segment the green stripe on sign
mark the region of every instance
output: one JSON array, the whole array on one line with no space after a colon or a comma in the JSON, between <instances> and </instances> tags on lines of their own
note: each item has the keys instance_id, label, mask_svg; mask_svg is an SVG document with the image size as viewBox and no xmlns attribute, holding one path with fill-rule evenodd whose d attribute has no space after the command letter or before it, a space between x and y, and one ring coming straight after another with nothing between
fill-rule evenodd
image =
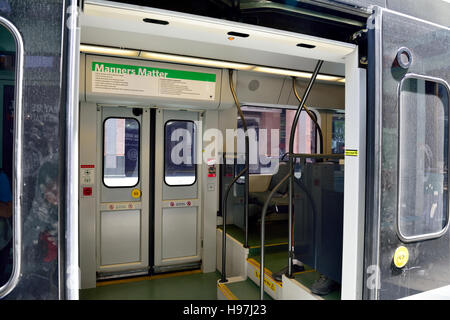
<instances>
[{"instance_id":1,"label":"green stripe on sign","mask_svg":"<svg viewBox=\"0 0 450 320\"><path fill-rule=\"evenodd\" d=\"M200 81L211 82L216 82L216 74L205 73L189 71L178 70L158 68L153 68L149 67L109 63L93 62L92 65L92 72L101 72L117 74L124 74L141 76L146 77L166 78L171 79L179 79Z\"/></svg>"}]
</instances>

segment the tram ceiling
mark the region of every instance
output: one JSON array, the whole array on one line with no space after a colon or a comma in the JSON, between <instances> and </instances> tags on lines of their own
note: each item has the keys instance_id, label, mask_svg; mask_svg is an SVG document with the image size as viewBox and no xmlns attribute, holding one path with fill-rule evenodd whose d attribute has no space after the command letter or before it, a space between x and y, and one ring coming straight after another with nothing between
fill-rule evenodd
<instances>
[{"instance_id":1,"label":"tram ceiling","mask_svg":"<svg viewBox=\"0 0 450 320\"><path fill-rule=\"evenodd\" d=\"M85 10L81 17L81 43L86 44L107 47L148 51L234 62L311 72L317 59L327 61L322 69L325 74L343 76L345 56L354 50L354 44L329 40L304 34L281 31L275 29L236 22L232 23L222 20L207 18L199 20L197 16L182 13L178 14L165 10L121 4L109 1L89 0L85 5Z\"/></svg>"},{"instance_id":2,"label":"tram ceiling","mask_svg":"<svg viewBox=\"0 0 450 320\"><path fill-rule=\"evenodd\" d=\"M194 0L190 1L182 0L167 1L161 0L120 0L115 2L174 11L179 12L244 23L293 32L299 32L310 35L341 41L351 42L351 35L364 27L369 13L366 9L350 7L337 9L330 5L322 2L309 0L291 1L286 5L286 1L246 0Z\"/></svg>"}]
</instances>

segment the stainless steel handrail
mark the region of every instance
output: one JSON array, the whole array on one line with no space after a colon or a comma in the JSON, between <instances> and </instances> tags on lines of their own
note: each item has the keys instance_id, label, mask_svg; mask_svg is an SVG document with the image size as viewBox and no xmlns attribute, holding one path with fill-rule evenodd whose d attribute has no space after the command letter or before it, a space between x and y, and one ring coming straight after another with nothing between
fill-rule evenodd
<instances>
[{"instance_id":1,"label":"stainless steel handrail","mask_svg":"<svg viewBox=\"0 0 450 320\"><path fill-rule=\"evenodd\" d=\"M263 300L264 296L264 265L265 265L264 261L265 257L264 255L265 251L264 246L265 248L265 218L270 201L277 190L291 177L291 173L288 173L272 190L265 202L262 212L261 219L261 252L260 275L260 299Z\"/></svg>"},{"instance_id":2,"label":"stainless steel handrail","mask_svg":"<svg viewBox=\"0 0 450 320\"><path fill-rule=\"evenodd\" d=\"M288 193L289 199L289 223L288 221L289 229L288 250L289 254L288 269L288 276L292 278L292 260L293 256L292 247L292 218L293 196L293 182L294 184L293 167L294 163L293 159L296 157L300 157L301 154L295 154L293 151L293 147L294 137L300 114L311 91L313 85L316 79L323 62L322 60L319 60L316 66L307 88L304 93L303 97L295 115L291 130L289 144L289 172L271 192L264 205L261 217L261 252L260 275L260 299L263 300L264 296L264 257L265 249L264 227L265 217L269 203L274 194L281 186L285 181L289 179L289 189Z\"/></svg>"},{"instance_id":3,"label":"stainless steel handrail","mask_svg":"<svg viewBox=\"0 0 450 320\"><path fill-rule=\"evenodd\" d=\"M227 202L229 193L232 187L241 176L245 174L244 206L244 226L245 230L244 241L244 247L248 249L248 213L249 191L249 140L247 126L246 121L236 94L232 78L233 78L233 70L229 69L229 83L232 94L241 119L245 134L245 166L243 170L234 178L228 187L222 200L222 217L223 221L222 248L222 271L221 278L220 282L227 282L226 275L226 229L227 207Z\"/></svg>"},{"instance_id":4,"label":"stainless steel handrail","mask_svg":"<svg viewBox=\"0 0 450 320\"><path fill-rule=\"evenodd\" d=\"M323 151L323 133L321 128L317 121L317 119L313 113L309 109L305 104L303 107L311 119L314 123L319 134L320 144L320 152L322 155ZM296 86L296 79L297 78L293 77L293 90L294 94L299 102L300 104L302 101L302 100L299 95Z\"/></svg>"},{"instance_id":5,"label":"stainless steel handrail","mask_svg":"<svg viewBox=\"0 0 450 320\"><path fill-rule=\"evenodd\" d=\"M236 93L234 88L233 79L233 70L229 68L229 79L230 89L232 93L234 101L238 110L239 114L245 134L245 166L246 170L245 174L244 205L244 227L245 231L244 238L244 247L248 249L248 221L249 199L249 139L248 130L244 114L243 113Z\"/></svg>"},{"instance_id":6,"label":"stainless steel handrail","mask_svg":"<svg viewBox=\"0 0 450 320\"><path fill-rule=\"evenodd\" d=\"M292 225L293 203L293 182L294 184L293 176L294 156L290 156L294 154L293 148L294 140L295 133L301 110L304 108L307 99L311 91L313 85L316 79L320 69L323 64L324 60L319 60L316 65L315 69L301 100L301 102L296 112L293 123L291 129L289 145L289 167L290 173L288 194L289 196L288 225L289 229L288 240L288 250L289 254L288 261L288 276L292 278L292 261L293 257L292 246Z\"/></svg>"},{"instance_id":7,"label":"stainless steel handrail","mask_svg":"<svg viewBox=\"0 0 450 320\"><path fill-rule=\"evenodd\" d=\"M344 159L346 155L342 154L307 154L299 153L295 153L291 155L294 158L303 158L322 159Z\"/></svg>"}]
</instances>

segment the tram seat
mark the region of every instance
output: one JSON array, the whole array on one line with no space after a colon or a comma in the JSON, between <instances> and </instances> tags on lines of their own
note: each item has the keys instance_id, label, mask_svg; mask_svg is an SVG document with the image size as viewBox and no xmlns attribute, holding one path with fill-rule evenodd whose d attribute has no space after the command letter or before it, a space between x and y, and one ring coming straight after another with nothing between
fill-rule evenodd
<instances>
[{"instance_id":1,"label":"tram seat","mask_svg":"<svg viewBox=\"0 0 450 320\"><path fill-rule=\"evenodd\" d=\"M288 174L289 170L289 166L287 162L280 162L277 173L274 174L271 179L267 189L261 192L250 192L249 197L249 201L257 206L259 210L251 210L259 213L260 214L265 202L268 198L271 192L282 179ZM269 208L275 206L275 207L282 206L286 206L289 204L288 189L288 184L286 181L275 193L271 200L269 204ZM250 212L249 216L252 216L252 212Z\"/></svg>"}]
</instances>

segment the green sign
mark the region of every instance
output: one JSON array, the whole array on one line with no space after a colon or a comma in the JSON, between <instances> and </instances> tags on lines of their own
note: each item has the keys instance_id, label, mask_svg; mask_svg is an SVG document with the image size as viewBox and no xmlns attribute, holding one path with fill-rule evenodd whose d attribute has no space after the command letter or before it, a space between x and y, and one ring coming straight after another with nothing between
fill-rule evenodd
<instances>
[{"instance_id":1,"label":"green sign","mask_svg":"<svg viewBox=\"0 0 450 320\"><path fill-rule=\"evenodd\" d=\"M92 62L92 71L97 72L110 73L115 74L134 75L138 76L147 77L174 79L192 80L199 81L212 82L216 82L216 74L205 73L188 71L168 69L139 66L121 64L117 64L98 62Z\"/></svg>"}]
</instances>

